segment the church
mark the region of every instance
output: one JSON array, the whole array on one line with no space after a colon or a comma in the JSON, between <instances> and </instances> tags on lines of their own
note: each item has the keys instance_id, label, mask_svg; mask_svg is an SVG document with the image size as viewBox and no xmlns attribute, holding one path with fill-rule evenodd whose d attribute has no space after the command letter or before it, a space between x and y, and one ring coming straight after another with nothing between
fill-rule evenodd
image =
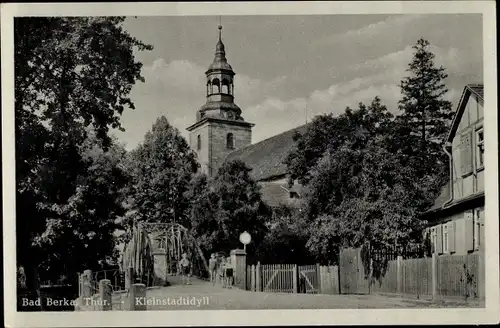
<instances>
[{"instance_id":1,"label":"church","mask_svg":"<svg viewBox=\"0 0 500 328\"><path fill-rule=\"evenodd\" d=\"M251 169L250 176L261 185L262 199L270 206L277 206L281 204L296 205L301 196L302 189L297 185L289 189L287 182L287 168L284 161L294 145L293 137L296 132L303 133L307 131L307 124L277 135L254 144L251 143L253 123L245 121L242 115L242 111L234 101L234 79L235 73L227 60L225 48L221 38L222 26L218 26L219 34L214 59L206 72L206 103L196 112L196 121L188 127L190 148L196 153L201 166L201 170L210 177L214 176L225 161L240 160Z\"/></svg>"}]
</instances>

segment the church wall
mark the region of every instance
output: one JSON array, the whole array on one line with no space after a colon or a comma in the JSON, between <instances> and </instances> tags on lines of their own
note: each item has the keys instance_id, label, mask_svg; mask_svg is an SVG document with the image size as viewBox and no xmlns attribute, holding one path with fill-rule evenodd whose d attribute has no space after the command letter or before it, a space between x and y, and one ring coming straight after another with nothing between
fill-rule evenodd
<instances>
[{"instance_id":1,"label":"church wall","mask_svg":"<svg viewBox=\"0 0 500 328\"><path fill-rule=\"evenodd\" d=\"M210 123L211 134L210 138L211 150L211 174L212 176L216 174L218 169L225 160L228 154L236 150L247 146L251 144L251 128L224 124L222 123L214 123ZM234 147L231 150L226 147L227 136L228 132L233 134Z\"/></svg>"},{"instance_id":2,"label":"church wall","mask_svg":"<svg viewBox=\"0 0 500 328\"><path fill-rule=\"evenodd\" d=\"M189 143L190 147L197 155L201 168L201 172L206 173L204 174L209 174L209 160L210 156L209 149L209 126L210 125L206 124L201 126L190 132L189 137ZM201 138L201 148L199 151L197 148L197 140L199 134Z\"/></svg>"}]
</instances>

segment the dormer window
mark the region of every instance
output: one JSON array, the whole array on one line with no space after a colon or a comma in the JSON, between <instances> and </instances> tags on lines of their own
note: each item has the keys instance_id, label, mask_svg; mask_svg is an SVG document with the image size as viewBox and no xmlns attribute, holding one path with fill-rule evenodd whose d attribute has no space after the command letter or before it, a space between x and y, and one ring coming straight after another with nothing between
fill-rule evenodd
<instances>
[{"instance_id":1,"label":"dormer window","mask_svg":"<svg viewBox=\"0 0 500 328\"><path fill-rule=\"evenodd\" d=\"M233 135L232 133L228 133L226 139L226 145L228 149L234 149L234 144Z\"/></svg>"}]
</instances>

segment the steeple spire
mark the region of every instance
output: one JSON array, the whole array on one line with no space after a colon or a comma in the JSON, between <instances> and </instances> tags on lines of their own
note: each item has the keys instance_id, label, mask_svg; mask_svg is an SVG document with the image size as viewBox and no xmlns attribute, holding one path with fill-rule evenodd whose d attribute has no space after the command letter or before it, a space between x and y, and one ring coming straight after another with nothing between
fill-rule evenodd
<instances>
[{"instance_id":1,"label":"steeple spire","mask_svg":"<svg viewBox=\"0 0 500 328\"><path fill-rule=\"evenodd\" d=\"M207 103L200 108L198 118L200 120L205 117L216 117L223 119L235 121L243 121L241 114L241 110L234 102L234 79L235 73L227 60L226 55L225 47L222 41L222 25L221 18L219 15L218 36L218 40L216 46L214 60L205 73L207 78L206 91Z\"/></svg>"},{"instance_id":2,"label":"steeple spire","mask_svg":"<svg viewBox=\"0 0 500 328\"><path fill-rule=\"evenodd\" d=\"M221 16L219 16L219 24L218 28L219 32L218 33L219 37L219 41L223 41L221 39L222 27Z\"/></svg>"}]
</instances>

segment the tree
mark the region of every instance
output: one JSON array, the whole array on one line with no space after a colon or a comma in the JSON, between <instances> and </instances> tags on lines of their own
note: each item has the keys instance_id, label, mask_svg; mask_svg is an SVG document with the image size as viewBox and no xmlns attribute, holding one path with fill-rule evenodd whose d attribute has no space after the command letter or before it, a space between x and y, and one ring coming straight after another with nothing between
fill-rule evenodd
<instances>
[{"instance_id":1,"label":"tree","mask_svg":"<svg viewBox=\"0 0 500 328\"><path fill-rule=\"evenodd\" d=\"M117 255L114 251L116 243L114 232L120 226L116 224L116 218L124 214L122 189L128 183L128 177L121 164L126 151L120 145L114 144L109 147L107 151L103 151L95 137L89 137L82 146L81 155L86 167L85 171L77 177L75 193L63 204L39 204L40 208L46 218L46 224L44 232L34 238L34 244L44 251L45 256L40 260L40 279L50 280L63 274L74 281L77 273L87 269L99 269L116 264Z\"/></svg>"},{"instance_id":2,"label":"tree","mask_svg":"<svg viewBox=\"0 0 500 328\"><path fill-rule=\"evenodd\" d=\"M250 247L256 247L261 241L266 231L265 224L270 214L269 210L262 201L258 184L252 180L249 174L249 168L241 161L225 162L219 169L216 176L212 180L208 180L203 176L196 177L191 185L190 190L187 194L191 201L191 221L193 233L205 250L220 251L226 251L240 247L239 236L241 232L248 231L252 236L252 242Z\"/></svg>"},{"instance_id":3,"label":"tree","mask_svg":"<svg viewBox=\"0 0 500 328\"><path fill-rule=\"evenodd\" d=\"M435 56L430 50L430 44L427 40L419 39L413 48L415 52L407 70L411 75L402 80L400 85L402 98L399 102L399 108L401 113L398 117L399 128L398 135L400 142L394 144L403 146L401 150L405 155L413 157L414 161L408 164L420 167L419 177L430 174L441 180L447 176L446 165L448 159L442 149L443 143L450 126L453 115L451 103L443 98L448 91L444 82L447 76L443 67L436 67L434 61Z\"/></svg>"},{"instance_id":4,"label":"tree","mask_svg":"<svg viewBox=\"0 0 500 328\"><path fill-rule=\"evenodd\" d=\"M304 135L298 134L294 136L296 146L288 155L285 161L289 172L289 178L290 182L296 180L303 185L308 185L310 178L310 169L314 167L322 157L327 150L335 150L342 146L345 142L354 136L359 135L363 135L367 138L358 138L358 144L353 146L362 147L364 142L372 135L379 133L385 133L391 129L393 116L381 102L380 98L375 97L372 102L368 107L360 102L358 110L354 111L351 108L347 107L344 114L337 116L333 116L333 114L323 115L319 115L315 117Z\"/></svg>"},{"instance_id":5,"label":"tree","mask_svg":"<svg viewBox=\"0 0 500 328\"><path fill-rule=\"evenodd\" d=\"M192 178L199 166L196 160L195 154L191 151L187 143L178 130L170 125L165 116L161 116L153 125L152 130L145 135L144 142L130 153L130 166L133 182L130 192L131 208L137 211L138 220L150 222L176 222L189 227L188 213L189 201L184 195Z\"/></svg>"},{"instance_id":6,"label":"tree","mask_svg":"<svg viewBox=\"0 0 500 328\"><path fill-rule=\"evenodd\" d=\"M133 109L134 105L128 96L132 87L137 80L143 81L141 74L142 63L135 61L133 50L149 50L153 48L128 35L121 25L123 17L85 17L79 18L57 17L27 17L14 20L15 82L16 168L16 215L17 263L25 267L28 275L39 266L38 260L53 255L43 246L44 234L50 229L51 219L55 216L66 224L64 216L71 215L64 208L74 202L83 202L78 205L82 211L87 198L81 194L82 178L96 176L81 148L88 136L87 132L91 126L103 150L110 148L113 142L108 135L109 128L120 128L119 116L127 107Z\"/></svg>"},{"instance_id":7,"label":"tree","mask_svg":"<svg viewBox=\"0 0 500 328\"><path fill-rule=\"evenodd\" d=\"M339 250L343 247L360 247L367 243L373 248L382 248L399 244L406 245L420 242L420 234L424 223L418 219L419 213L429 206L435 195L428 191L429 185L421 183L421 179L415 179L414 171L415 167L405 165L405 157L394 151L392 146L394 141L392 132L396 124L385 106L381 104L380 99L375 98L369 106L362 104L355 110L347 109L345 113L337 118L342 125L337 143L331 143L308 173L308 192L306 196L308 221L311 223L309 239L307 245L310 251L314 253L321 262L336 261ZM334 135L333 131L324 131L328 134Z\"/></svg>"},{"instance_id":8,"label":"tree","mask_svg":"<svg viewBox=\"0 0 500 328\"><path fill-rule=\"evenodd\" d=\"M252 254L248 257L247 262L254 262L257 260L263 263L281 263L310 264L311 254L306 246L309 236L309 225L304 214L305 212L303 208L296 208L285 205L281 205L272 209L272 219L267 223L268 230L262 242L256 249L255 254Z\"/></svg>"}]
</instances>

